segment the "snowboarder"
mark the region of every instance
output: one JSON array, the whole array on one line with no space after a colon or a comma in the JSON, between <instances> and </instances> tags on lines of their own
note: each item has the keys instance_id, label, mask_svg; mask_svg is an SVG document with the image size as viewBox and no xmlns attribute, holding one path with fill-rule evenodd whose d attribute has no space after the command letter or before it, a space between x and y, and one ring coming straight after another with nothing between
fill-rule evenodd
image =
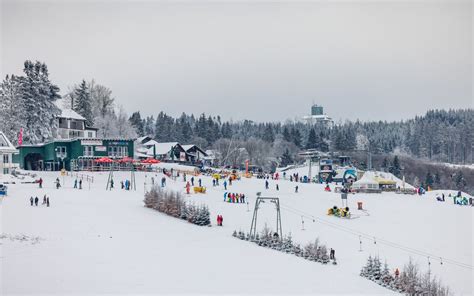
<instances>
[{"instance_id":1,"label":"snowboarder","mask_svg":"<svg viewBox=\"0 0 474 296\"><path fill-rule=\"evenodd\" d=\"M223 185L225 190L227 190L227 182L228 181L224 180Z\"/></svg>"},{"instance_id":2,"label":"snowboarder","mask_svg":"<svg viewBox=\"0 0 474 296\"><path fill-rule=\"evenodd\" d=\"M79 180L75 179L73 188L76 189L77 189L78 181Z\"/></svg>"},{"instance_id":3,"label":"snowboarder","mask_svg":"<svg viewBox=\"0 0 474 296\"><path fill-rule=\"evenodd\" d=\"M82 187L82 179L80 179L79 182L79 188L81 191Z\"/></svg>"},{"instance_id":4,"label":"snowboarder","mask_svg":"<svg viewBox=\"0 0 474 296\"><path fill-rule=\"evenodd\" d=\"M269 184L268 180L269 179L265 180L265 189L269 189Z\"/></svg>"},{"instance_id":5,"label":"snowboarder","mask_svg":"<svg viewBox=\"0 0 474 296\"><path fill-rule=\"evenodd\" d=\"M46 202L48 208L50 205L49 197L47 197Z\"/></svg>"},{"instance_id":6,"label":"snowboarder","mask_svg":"<svg viewBox=\"0 0 474 296\"><path fill-rule=\"evenodd\" d=\"M32 196L31 195L30 200L31 206L33 206L34 200Z\"/></svg>"},{"instance_id":7,"label":"snowboarder","mask_svg":"<svg viewBox=\"0 0 474 296\"><path fill-rule=\"evenodd\" d=\"M299 189L298 185L296 186L295 187L295 193L298 193L298 187Z\"/></svg>"},{"instance_id":8,"label":"snowboarder","mask_svg":"<svg viewBox=\"0 0 474 296\"><path fill-rule=\"evenodd\" d=\"M36 196L34 200L35 204L35 206L38 206L39 198Z\"/></svg>"},{"instance_id":9,"label":"snowboarder","mask_svg":"<svg viewBox=\"0 0 474 296\"><path fill-rule=\"evenodd\" d=\"M194 177L191 177L191 186L194 186Z\"/></svg>"},{"instance_id":10,"label":"snowboarder","mask_svg":"<svg viewBox=\"0 0 474 296\"><path fill-rule=\"evenodd\" d=\"M42 188L43 180L41 177L38 182L39 186L39 188Z\"/></svg>"}]
</instances>

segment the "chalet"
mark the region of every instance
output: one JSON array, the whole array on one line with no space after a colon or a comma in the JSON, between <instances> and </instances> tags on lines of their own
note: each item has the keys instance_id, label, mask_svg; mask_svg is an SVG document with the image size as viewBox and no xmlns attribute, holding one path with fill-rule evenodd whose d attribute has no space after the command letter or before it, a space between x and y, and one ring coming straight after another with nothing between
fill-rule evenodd
<instances>
[{"instance_id":1,"label":"chalet","mask_svg":"<svg viewBox=\"0 0 474 296\"><path fill-rule=\"evenodd\" d=\"M98 129L91 127L86 126L86 119L82 116L73 110L61 106L58 102L57 106L61 110L61 114L57 117L58 123L57 139L62 140L78 138L96 138Z\"/></svg>"},{"instance_id":2,"label":"chalet","mask_svg":"<svg viewBox=\"0 0 474 296\"><path fill-rule=\"evenodd\" d=\"M5 174L10 174L12 171L14 167L12 159L13 159L13 154L17 153L17 150L15 148L5 135L4 133L0 131L0 175Z\"/></svg>"}]
</instances>

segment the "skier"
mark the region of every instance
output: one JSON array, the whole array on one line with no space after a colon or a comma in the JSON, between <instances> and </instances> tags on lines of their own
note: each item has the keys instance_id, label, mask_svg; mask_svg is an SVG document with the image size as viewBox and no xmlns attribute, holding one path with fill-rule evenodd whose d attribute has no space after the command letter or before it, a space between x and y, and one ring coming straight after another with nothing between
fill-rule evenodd
<instances>
[{"instance_id":1,"label":"skier","mask_svg":"<svg viewBox=\"0 0 474 296\"><path fill-rule=\"evenodd\" d=\"M161 187L165 187L166 183L166 178L164 177L162 177L161 182Z\"/></svg>"},{"instance_id":2,"label":"skier","mask_svg":"<svg viewBox=\"0 0 474 296\"><path fill-rule=\"evenodd\" d=\"M286 179L286 172L283 172L283 179L287 180Z\"/></svg>"},{"instance_id":3,"label":"skier","mask_svg":"<svg viewBox=\"0 0 474 296\"><path fill-rule=\"evenodd\" d=\"M227 182L228 181L224 180L223 185L225 190L227 190Z\"/></svg>"},{"instance_id":4,"label":"skier","mask_svg":"<svg viewBox=\"0 0 474 296\"><path fill-rule=\"evenodd\" d=\"M220 226L223 226L223 217L224 216L220 215Z\"/></svg>"},{"instance_id":5,"label":"skier","mask_svg":"<svg viewBox=\"0 0 474 296\"><path fill-rule=\"evenodd\" d=\"M44 195L42 205L45 205L46 203L46 195Z\"/></svg>"},{"instance_id":6,"label":"skier","mask_svg":"<svg viewBox=\"0 0 474 296\"><path fill-rule=\"evenodd\" d=\"M79 189L82 189L82 179L80 179L79 182Z\"/></svg>"},{"instance_id":7,"label":"skier","mask_svg":"<svg viewBox=\"0 0 474 296\"><path fill-rule=\"evenodd\" d=\"M79 180L75 179L73 188L76 189L77 189L78 181Z\"/></svg>"},{"instance_id":8,"label":"skier","mask_svg":"<svg viewBox=\"0 0 474 296\"><path fill-rule=\"evenodd\" d=\"M42 188L43 180L41 177L38 182L39 186L39 188Z\"/></svg>"},{"instance_id":9,"label":"skier","mask_svg":"<svg viewBox=\"0 0 474 296\"><path fill-rule=\"evenodd\" d=\"M50 205L49 197L47 197L46 202L48 208Z\"/></svg>"},{"instance_id":10,"label":"skier","mask_svg":"<svg viewBox=\"0 0 474 296\"><path fill-rule=\"evenodd\" d=\"M269 189L269 185L268 178L265 182L265 189Z\"/></svg>"},{"instance_id":11,"label":"skier","mask_svg":"<svg viewBox=\"0 0 474 296\"><path fill-rule=\"evenodd\" d=\"M189 181L186 183L186 193L189 194L190 194L190 186L191 188Z\"/></svg>"},{"instance_id":12,"label":"skier","mask_svg":"<svg viewBox=\"0 0 474 296\"><path fill-rule=\"evenodd\" d=\"M114 182L112 178L110 181L110 189L111 191L114 187Z\"/></svg>"},{"instance_id":13,"label":"skier","mask_svg":"<svg viewBox=\"0 0 474 296\"><path fill-rule=\"evenodd\" d=\"M31 206L33 206L34 200L32 196L31 195L30 200Z\"/></svg>"},{"instance_id":14,"label":"skier","mask_svg":"<svg viewBox=\"0 0 474 296\"><path fill-rule=\"evenodd\" d=\"M38 206L39 198L36 196L34 200L35 204L35 206Z\"/></svg>"},{"instance_id":15,"label":"skier","mask_svg":"<svg viewBox=\"0 0 474 296\"><path fill-rule=\"evenodd\" d=\"M335 259L335 250L331 248L330 251L330 259Z\"/></svg>"},{"instance_id":16,"label":"skier","mask_svg":"<svg viewBox=\"0 0 474 296\"><path fill-rule=\"evenodd\" d=\"M59 189L60 185L60 182L58 177L56 180L56 189Z\"/></svg>"},{"instance_id":17,"label":"skier","mask_svg":"<svg viewBox=\"0 0 474 296\"><path fill-rule=\"evenodd\" d=\"M123 181L119 182L121 183L121 189L124 189L125 187L124 182Z\"/></svg>"},{"instance_id":18,"label":"skier","mask_svg":"<svg viewBox=\"0 0 474 296\"><path fill-rule=\"evenodd\" d=\"M191 186L194 186L194 177L195 176L191 177Z\"/></svg>"},{"instance_id":19,"label":"skier","mask_svg":"<svg viewBox=\"0 0 474 296\"><path fill-rule=\"evenodd\" d=\"M229 193L225 192L224 195L224 202L225 202L227 198L227 194Z\"/></svg>"},{"instance_id":20,"label":"skier","mask_svg":"<svg viewBox=\"0 0 474 296\"><path fill-rule=\"evenodd\" d=\"M202 182L201 178L198 179L199 187L202 187Z\"/></svg>"},{"instance_id":21,"label":"skier","mask_svg":"<svg viewBox=\"0 0 474 296\"><path fill-rule=\"evenodd\" d=\"M217 186L216 185L216 181L214 178L212 181L213 187Z\"/></svg>"},{"instance_id":22,"label":"skier","mask_svg":"<svg viewBox=\"0 0 474 296\"><path fill-rule=\"evenodd\" d=\"M298 187L299 189L298 185L296 186L295 187L295 193L298 193Z\"/></svg>"},{"instance_id":23,"label":"skier","mask_svg":"<svg viewBox=\"0 0 474 296\"><path fill-rule=\"evenodd\" d=\"M186 182L186 173L183 173L183 182Z\"/></svg>"},{"instance_id":24,"label":"skier","mask_svg":"<svg viewBox=\"0 0 474 296\"><path fill-rule=\"evenodd\" d=\"M232 184L232 176L229 176L229 186L233 185Z\"/></svg>"},{"instance_id":25,"label":"skier","mask_svg":"<svg viewBox=\"0 0 474 296\"><path fill-rule=\"evenodd\" d=\"M245 203L245 194L242 194L241 198L241 202L244 203Z\"/></svg>"},{"instance_id":26,"label":"skier","mask_svg":"<svg viewBox=\"0 0 474 296\"><path fill-rule=\"evenodd\" d=\"M280 185L276 184L276 190L279 191L279 186Z\"/></svg>"},{"instance_id":27,"label":"skier","mask_svg":"<svg viewBox=\"0 0 474 296\"><path fill-rule=\"evenodd\" d=\"M220 215L217 215L217 226L220 226Z\"/></svg>"}]
</instances>

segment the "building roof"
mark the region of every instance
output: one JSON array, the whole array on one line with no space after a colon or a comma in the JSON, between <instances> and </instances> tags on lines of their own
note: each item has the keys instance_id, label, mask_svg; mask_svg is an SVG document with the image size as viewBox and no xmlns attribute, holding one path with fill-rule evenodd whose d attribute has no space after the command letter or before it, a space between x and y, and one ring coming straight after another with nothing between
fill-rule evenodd
<instances>
[{"instance_id":1,"label":"building roof","mask_svg":"<svg viewBox=\"0 0 474 296\"><path fill-rule=\"evenodd\" d=\"M169 153L172 147L179 145L179 143L177 142L168 142L164 143L157 143L151 146L147 151L147 155L153 156L154 154L159 155L161 155Z\"/></svg>"},{"instance_id":2,"label":"building roof","mask_svg":"<svg viewBox=\"0 0 474 296\"><path fill-rule=\"evenodd\" d=\"M187 145L182 145L183 149L187 152L191 149L195 147L198 150L204 155L207 156L207 153L202 149L198 146L193 144L189 144Z\"/></svg>"},{"instance_id":3,"label":"building roof","mask_svg":"<svg viewBox=\"0 0 474 296\"><path fill-rule=\"evenodd\" d=\"M4 133L0 131L0 152L7 153L12 153L17 152L14 146L13 145L5 135Z\"/></svg>"},{"instance_id":4,"label":"building roof","mask_svg":"<svg viewBox=\"0 0 474 296\"><path fill-rule=\"evenodd\" d=\"M56 100L56 106L60 109L61 113L59 116L59 117L64 118L80 120L86 120L85 118L70 108L63 106L63 103L62 105L59 99L57 102Z\"/></svg>"}]
</instances>

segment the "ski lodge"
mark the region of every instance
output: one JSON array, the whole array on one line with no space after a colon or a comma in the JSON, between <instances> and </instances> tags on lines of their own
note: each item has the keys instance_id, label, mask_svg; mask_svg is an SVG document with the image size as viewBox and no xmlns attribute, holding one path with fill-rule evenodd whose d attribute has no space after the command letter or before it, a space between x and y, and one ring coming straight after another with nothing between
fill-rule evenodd
<instances>
[{"instance_id":1,"label":"ski lodge","mask_svg":"<svg viewBox=\"0 0 474 296\"><path fill-rule=\"evenodd\" d=\"M12 144L8 139L3 132L0 131L0 175L5 174L10 174L15 166L13 163L13 154L17 153L18 152Z\"/></svg>"}]
</instances>

